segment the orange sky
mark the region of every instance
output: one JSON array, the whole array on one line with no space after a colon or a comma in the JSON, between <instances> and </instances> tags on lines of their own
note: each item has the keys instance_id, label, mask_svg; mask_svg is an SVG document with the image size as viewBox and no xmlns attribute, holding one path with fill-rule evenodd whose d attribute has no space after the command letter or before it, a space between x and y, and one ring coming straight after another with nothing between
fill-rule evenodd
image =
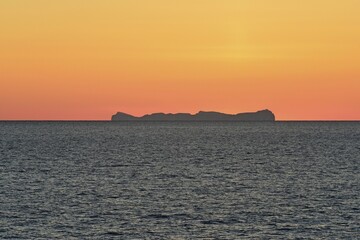
<instances>
[{"instance_id":1,"label":"orange sky","mask_svg":"<svg viewBox=\"0 0 360 240\"><path fill-rule=\"evenodd\" d=\"M270 109L274 112L279 120L360 120L360 0L248 0L183 0L179 1L161 0L65 0L54 1L43 0L0 0L0 119L7 120L55 120L96 120L109 119L114 112L121 111L137 115L153 112L187 112L194 113L200 110L211 110L232 113Z\"/></svg>"}]
</instances>

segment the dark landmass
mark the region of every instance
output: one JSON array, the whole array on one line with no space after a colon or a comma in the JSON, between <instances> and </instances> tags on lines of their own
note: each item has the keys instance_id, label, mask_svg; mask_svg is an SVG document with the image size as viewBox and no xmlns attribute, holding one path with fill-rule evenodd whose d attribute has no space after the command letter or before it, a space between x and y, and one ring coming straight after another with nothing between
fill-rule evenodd
<instances>
[{"instance_id":1,"label":"dark landmass","mask_svg":"<svg viewBox=\"0 0 360 240\"><path fill-rule=\"evenodd\" d=\"M148 114L141 117L136 117L125 113L119 112L112 116L112 121L261 121L275 121L275 115L271 111L266 109L261 111L245 113L232 114L228 114L217 112L207 112L201 111L194 115L187 113L180 113L172 114L158 113Z\"/></svg>"}]
</instances>

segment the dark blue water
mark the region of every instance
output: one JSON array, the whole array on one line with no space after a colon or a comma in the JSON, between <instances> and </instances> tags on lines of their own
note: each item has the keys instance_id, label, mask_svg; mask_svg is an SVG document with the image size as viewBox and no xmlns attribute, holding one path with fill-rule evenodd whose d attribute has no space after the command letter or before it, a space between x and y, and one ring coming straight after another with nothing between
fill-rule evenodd
<instances>
[{"instance_id":1,"label":"dark blue water","mask_svg":"<svg viewBox=\"0 0 360 240\"><path fill-rule=\"evenodd\" d=\"M78 239L232 239L259 238L290 239L294 238L333 239L360 239L360 123L283 123L122 123L100 122L1 122L0 130L0 239Z\"/></svg>"}]
</instances>

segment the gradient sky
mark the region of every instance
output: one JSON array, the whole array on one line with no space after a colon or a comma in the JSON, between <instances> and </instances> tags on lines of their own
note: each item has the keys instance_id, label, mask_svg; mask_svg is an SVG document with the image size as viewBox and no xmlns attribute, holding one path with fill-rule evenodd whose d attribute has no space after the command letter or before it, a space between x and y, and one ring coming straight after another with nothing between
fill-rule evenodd
<instances>
[{"instance_id":1,"label":"gradient sky","mask_svg":"<svg viewBox=\"0 0 360 240\"><path fill-rule=\"evenodd\" d=\"M190 0L28 0L0 0L0 120L38 120L42 119L79 120L109 119L114 112L121 111L136 115L154 112L187 112L194 113L200 110L211 110L232 113L270 109L282 120L360 120L360 0Z\"/></svg>"}]
</instances>

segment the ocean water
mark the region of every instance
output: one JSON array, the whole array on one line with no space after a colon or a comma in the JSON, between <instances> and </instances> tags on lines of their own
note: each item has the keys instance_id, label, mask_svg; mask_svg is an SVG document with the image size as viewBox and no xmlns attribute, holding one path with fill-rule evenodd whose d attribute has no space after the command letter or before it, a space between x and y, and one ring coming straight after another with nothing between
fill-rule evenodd
<instances>
[{"instance_id":1,"label":"ocean water","mask_svg":"<svg viewBox=\"0 0 360 240\"><path fill-rule=\"evenodd\" d=\"M0 122L0 239L302 239L360 239L360 122L286 122L264 123L195 123L155 122L149 123L68 122Z\"/></svg>"}]
</instances>

